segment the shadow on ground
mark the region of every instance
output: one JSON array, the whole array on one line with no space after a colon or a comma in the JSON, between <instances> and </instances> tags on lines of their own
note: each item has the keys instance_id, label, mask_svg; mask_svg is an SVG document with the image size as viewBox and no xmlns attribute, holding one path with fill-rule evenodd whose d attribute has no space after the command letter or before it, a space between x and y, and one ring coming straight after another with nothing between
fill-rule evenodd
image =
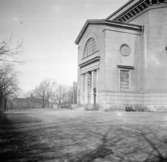
<instances>
[{"instance_id":1,"label":"shadow on ground","mask_svg":"<svg viewBox=\"0 0 167 162\"><path fill-rule=\"evenodd\" d=\"M48 161L59 158L56 154L55 152L55 148L52 148L48 145L39 141L39 137L35 136L29 132L23 132L17 129L11 120L8 119L5 114L0 114L0 161L5 162L31 162L44 161ZM26 121L24 116L24 122L35 122L37 123L41 121L29 120L29 119ZM18 116L19 120L15 123L23 122L20 120L21 116Z\"/></svg>"},{"instance_id":2,"label":"shadow on ground","mask_svg":"<svg viewBox=\"0 0 167 162\"><path fill-rule=\"evenodd\" d=\"M155 115L157 114L132 114L130 113L117 116L113 114L105 113L106 114L98 113L91 113L73 116L71 111L67 113L71 113L68 117L66 112L63 113L43 112L35 111L37 112L21 113L16 113L0 114L0 161L5 162L112 162L167 162L167 140L166 121L161 121L163 114ZM156 115L155 119L150 118Z\"/></svg>"}]
</instances>

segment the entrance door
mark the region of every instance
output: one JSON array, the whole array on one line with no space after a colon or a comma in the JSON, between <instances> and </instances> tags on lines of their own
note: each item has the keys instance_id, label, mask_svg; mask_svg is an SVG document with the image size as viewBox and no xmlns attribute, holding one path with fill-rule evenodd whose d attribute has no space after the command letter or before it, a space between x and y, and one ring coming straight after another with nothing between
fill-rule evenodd
<instances>
[{"instance_id":1,"label":"entrance door","mask_svg":"<svg viewBox=\"0 0 167 162\"><path fill-rule=\"evenodd\" d=\"M97 84L96 86L97 78L97 71L96 70L88 72L87 77L87 104L96 104L96 100L97 86L96 88Z\"/></svg>"}]
</instances>

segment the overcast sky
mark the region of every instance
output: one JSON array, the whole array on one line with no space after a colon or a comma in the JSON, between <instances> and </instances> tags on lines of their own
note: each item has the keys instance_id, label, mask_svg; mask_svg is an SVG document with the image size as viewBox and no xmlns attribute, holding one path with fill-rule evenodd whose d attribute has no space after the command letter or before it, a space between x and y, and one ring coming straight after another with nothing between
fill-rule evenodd
<instances>
[{"instance_id":1,"label":"overcast sky","mask_svg":"<svg viewBox=\"0 0 167 162\"><path fill-rule=\"evenodd\" d=\"M15 41L19 40L23 40L23 51L21 54L22 59L24 60L24 64L18 66L20 87L26 91L33 89L39 82L45 79L54 79L59 83L67 85L71 85L73 81L77 81L77 47L74 43L74 41L81 29L87 18L88 19L98 19L105 18L122 5L128 0L0 0L0 40L7 40L10 36Z\"/></svg>"}]
</instances>

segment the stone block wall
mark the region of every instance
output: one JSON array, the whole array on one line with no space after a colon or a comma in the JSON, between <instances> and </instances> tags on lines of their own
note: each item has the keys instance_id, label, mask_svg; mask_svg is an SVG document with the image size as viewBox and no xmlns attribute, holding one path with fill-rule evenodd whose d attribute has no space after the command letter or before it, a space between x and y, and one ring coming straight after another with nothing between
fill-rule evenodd
<instances>
[{"instance_id":1,"label":"stone block wall","mask_svg":"<svg viewBox=\"0 0 167 162\"><path fill-rule=\"evenodd\" d=\"M126 105L127 106L131 106L133 107L138 106L147 108L147 110L154 111L167 111L167 93L148 93L144 94L144 93L131 92L127 93L123 92L115 92L105 91L107 92L102 92L98 94L98 103L100 106L100 108L105 110L106 109L112 108L116 110L125 110Z\"/></svg>"}]
</instances>

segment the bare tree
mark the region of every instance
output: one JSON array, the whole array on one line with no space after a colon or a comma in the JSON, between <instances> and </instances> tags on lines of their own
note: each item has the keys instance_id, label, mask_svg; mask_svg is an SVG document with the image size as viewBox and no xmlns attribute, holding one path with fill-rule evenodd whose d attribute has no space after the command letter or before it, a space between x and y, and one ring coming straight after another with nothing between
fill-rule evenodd
<instances>
[{"instance_id":1,"label":"bare tree","mask_svg":"<svg viewBox=\"0 0 167 162\"><path fill-rule=\"evenodd\" d=\"M73 104L77 104L77 83L75 82L72 83L74 84L70 87L63 87L65 88L64 95L64 102L68 103L69 105Z\"/></svg>"},{"instance_id":2,"label":"bare tree","mask_svg":"<svg viewBox=\"0 0 167 162\"><path fill-rule=\"evenodd\" d=\"M73 104L76 104L77 91L77 87L75 82L73 85L74 86L68 87L70 86L60 85L59 85L56 87L55 88L53 92L54 92L53 95L54 93L53 98L53 102L59 106L59 107L70 108L71 108L72 103Z\"/></svg>"},{"instance_id":3,"label":"bare tree","mask_svg":"<svg viewBox=\"0 0 167 162\"><path fill-rule=\"evenodd\" d=\"M0 44L0 63L6 63L11 64L15 63L19 63L23 62L19 60L18 55L22 50L22 46L23 48L22 43L23 45L22 41L16 43L18 44L14 45L14 47L10 47L13 46L9 44L12 44L9 42L11 42L10 40L12 39L7 40L9 41L1 41Z\"/></svg>"},{"instance_id":4,"label":"bare tree","mask_svg":"<svg viewBox=\"0 0 167 162\"><path fill-rule=\"evenodd\" d=\"M42 108L49 107L52 99L53 99L54 93L54 88L56 85L56 83L48 80L46 80L42 81L39 85L40 86L38 86L32 91L32 95L36 97L37 98L41 99L42 103Z\"/></svg>"},{"instance_id":5,"label":"bare tree","mask_svg":"<svg viewBox=\"0 0 167 162\"><path fill-rule=\"evenodd\" d=\"M16 73L13 69L12 66L8 65L3 65L5 66L1 69L0 70L0 104L1 110L6 110L7 106L7 99L8 99L14 95L15 95L18 90L17 77Z\"/></svg>"},{"instance_id":6,"label":"bare tree","mask_svg":"<svg viewBox=\"0 0 167 162\"><path fill-rule=\"evenodd\" d=\"M52 107L53 105L57 105L59 107L63 107L63 106L67 107L69 106L75 102L76 90L76 86L74 87L70 87L58 84L54 81L50 80L43 80L31 93L31 95L39 99L41 99L42 105L41 105L43 108L48 107Z\"/></svg>"},{"instance_id":7,"label":"bare tree","mask_svg":"<svg viewBox=\"0 0 167 162\"><path fill-rule=\"evenodd\" d=\"M15 94L18 89L17 82L17 76L15 70L14 72L13 64L19 62L16 56L19 52L21 45L20 43L14 47L12 48L11 49L8 41L3 41L1 42L0 43L0 110L5 110L6 108L7 103L7 99L14 94Z\"/></svg>"},{"instance_id":8,"label":"bare tree","mask_svg":"<svg viewBox=\"0 0 167 162\"><path fill-rule=\"evenodd\" d=\"M60 105L64 103L66 98L67 90L65 86L59 85L55 90L54 101L56 104L60 106Z\"/></svg>"}]
</instances>

